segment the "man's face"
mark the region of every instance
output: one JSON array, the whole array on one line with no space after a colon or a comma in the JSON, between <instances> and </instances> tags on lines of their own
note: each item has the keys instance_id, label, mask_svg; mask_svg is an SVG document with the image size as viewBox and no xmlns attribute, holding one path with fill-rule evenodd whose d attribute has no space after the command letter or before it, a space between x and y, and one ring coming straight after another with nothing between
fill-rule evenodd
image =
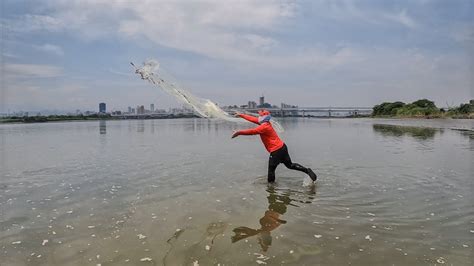
<instances>
[{"instance_id":1,"label":"man's face","mask_svg":"<svg viewBox=\"0 0 474 266\"><path fill-rule=\"evenodd\" d=\"M263 110L259 110L258 112L259 116L269 115L268 114L270 113L268 111L261 109Z\"/></svg>"}]
</instances>

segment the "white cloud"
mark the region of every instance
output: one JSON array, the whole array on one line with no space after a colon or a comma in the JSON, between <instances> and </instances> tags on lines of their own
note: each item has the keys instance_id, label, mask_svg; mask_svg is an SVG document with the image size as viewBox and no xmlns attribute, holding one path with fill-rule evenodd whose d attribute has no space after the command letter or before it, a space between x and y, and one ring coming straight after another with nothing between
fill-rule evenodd
<instances>
[{"instance_id":1,"label":"white cloud","mask_svg":"<svg viewBox=\"0 0 474 266\"><path fill-rule=\"evenodd\" d=\"M66 26L62 20L52 16L42 15L27 14L19 17L15 19L7 20L2 20L2 26L11 31L16 32L20 32L47 31L55 32L60 31L66 28Z\"/></svg>"},{"instance_id":2,"label":"white cloud","mask_svg":"<svg viewBox=\"0 0 474 266\"><path fill-rule=\"evenodd\" d=\"M407 14L406 10L402 10L402 11L396 14L392 14L388 13L383 15L386 17L386 18L395 22L397 22L406 27L411 29L415 29L418 27L418 23L411 17Z\"/></svg>"},{"instance_id":3,"label":"white cloud","mask_svg":"<svg viewBox=\"0 0 474 266\"><path fill-rule=\"evenodd\" d=\"M25 15L16 20L3 22L14 32L48 31L63 31L87 39L103 38L112 34L127 38L142 39L164 46L195 53L213 58L232 60L250 60L255 56L278 45L277 41L269 37L269 33L279 30L280 26L295 15L296 5L290 2L277 0L261 1L244 0L240 1L201 1L197 2L181 1L72 1L55 0L47 3L52 12L48 15Z\"/></svg>"},{"instance_id":4,"label":"white cloud","mask_svg":"<svg viewBox=\"0 0 474 266\"><path fill-rule=\"evenodd\" d=\"M63 50L60 46L49 44L45 44L41 45L34 45L33 47L38 50L53 54L60 56L62 56L64 55L64 51Z\"/></svg>"},{"instance_id":5,"label":"white cloud","mask_svg":"<svg viewBox=\"0 0 474 266\"><path fill-rule=\"evenodd\" d=\"M233 1L229 2L219 1L200 2L192 4L182 1L175 2L152 2L155 4L134 4L127 7L135 17L119 22L119 33L131 37L139 37L143 36L147 39L160 45L203 55L213 58L244 61L252 60L253 57L277 44L277 41L264 34L268 32L278 30L278 26L293 15L294 6L274 1L257 2L253 1Z\"/></svg>"},{"instance_id":6,"label":"white cloud","mask_svg":"<svg viewBox=\"0 0 474 266\"><path fill-rule=\"evenodd\" d=\"M24 15L30 25L29 30L39 30L54 31L61 30L88 39L100 38L112 34L138 41L150 41L156 44L213 58L225 60L236 63L250 63L259 66L281 68L306 67L330 69L359 59L350 48L333 51L316 48L291 47L272 37L272 33L279 31L301 11L297 5L289 1L254 1L250 0L236 1L201 1L197 2L181 1L125 1L113 2L105 1L57 0L48 3L53 12L48 16ZM379 10L361 9L351 1L344 1L340 3L322 1L311 4L319 9L315 15L328 16L339 19L354 19L376 24L395 22L410 28L416 27L417 23L403 10L397 14ZM51 52L56 49L48 47Z\"/></svg>"},{"instance_id":7,"label":"white cloud","mask_svg":"<svg viewBox=\"0 0 474 266\"><path fill-rule=\"evenodd\" d=\"M315 15L339 21L344 21L354 23L360 22L374 25L385 26L391 24L401 25L410 29L416 29L420 24L412 17L408 13L405 9L398 11L377 8L370 6L364 6L362 9L360 2L358 6L356 1L345 0L347 1L327 1L312 3L314 14Z\"/></svg>"},{"instance_id":8,"label":"white cloud","mask_svg":"<svg viewBox=\"0 0 474 266\"><path fill-rule=\"evenodd\" d=\"M5 52L1 54L1 56L11 58L20 58L20 56L16 54Z\"/></svg>"},{"instance_id":9,"label":"white cloud","mask_svg":"<svg viewBox=\"0 0 474 266\"><path fill-rule=\"evenodd\" d=\"M57 77L62 74L62 68L55 66L50 65L30 64L14 64L10 63L4 65L4 76L6 79L29 78L44 78Z\"/></svg>"},{"instance_id":10,"label":"white cloud","mask_svg":"<svg viewBox=\"0 0 474 266\"><path fill-rule=\"evenodd\" d=\"M84 94L80 92L84 90L84 87L75 84L59 85L54 86L42 84L28 80L26 81L10 83L6 84L5 101L6 108L12 108L18 110L41 110L46 108L49 109L72 109L86 106L91 103Z\"/></svg>"},{"instance_id":11,"label":"white cloud","mask_svg":"<svg viewBox=\"0 0 474 266\"><path fill-rule=\"evenodd\" d=\"M466 44L472 48L474 43L474 24L471 24L466 26L464 25L457 25L455 28L450 31L453 38L457 42Z\"/></svg>"}]
</instances>

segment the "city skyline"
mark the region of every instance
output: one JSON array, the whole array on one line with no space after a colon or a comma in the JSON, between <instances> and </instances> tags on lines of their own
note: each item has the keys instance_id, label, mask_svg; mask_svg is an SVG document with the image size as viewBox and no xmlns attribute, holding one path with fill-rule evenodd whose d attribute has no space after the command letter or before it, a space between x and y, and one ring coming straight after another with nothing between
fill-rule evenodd
<instances>
[{"instance_id":1,"label":"city skyline","mask_svg":"<svg viewBox=\"0 0 474 266\"><path fill-rule=\"evenodd\" d=\"M175 106L166 108L156 108L154 103L149 104L149 109L146 109L145 104L132 105L136 107L133 107L130 105L123 109L115 108L114 107L109 110L106 102L99 102L98 105L98 111L90 110L77 109L73 110L50 110L46 109L42 110L10 110L5 113L0 113L0 115L5 115L26 113L30 113L33 115L41 114L41 111L45 112L49 114L74 114L93 113L115 113L119 112L123 113L138 114L153 113L174 112L178 110L183 110L187 111L192 110L192 108L184 104L179 107ZM299 105L289 104L282 102L280 104L270 103L265 100L265 95L258 96L258 103L251 99L245 104L240 103L238 104L232 104L224 106L220 106L221 108L225 108L229 107L234 108L252 109L261 108L263 109L268 108L297 108ZM359 106L359 107L367 108L363 106Z\"/></svg>"},{"instance_id":2,"label":"city skyline","mask_svg":"<svg viewBox=\"0 0 474 266\"><path fill-rule=\"evenodd\" d=\"M159 89L143 82L134 73L128 62L140 62L153 57L185 87L200 97L209 99L222 105L245 103L256 95L266 94L270 103L288 102L303 106L371 106L386 101L400 101L409 102L423 98L435 101L438 106L453 106L469 101L473 97L472 57L474 53L473 5L472 1L340 1L301 2L285 1L185 2L151 2L144 4L128 1L117 3L107 2L50 0L46 1L3 1L0 22L2 29L0 113L10 110L41 110L46 108L59 110L96 109L96 103L104 101L122 111L132 103L154 102L158 106L169 108L178 105L176 101Z\"/></svg>"}]
</instances>

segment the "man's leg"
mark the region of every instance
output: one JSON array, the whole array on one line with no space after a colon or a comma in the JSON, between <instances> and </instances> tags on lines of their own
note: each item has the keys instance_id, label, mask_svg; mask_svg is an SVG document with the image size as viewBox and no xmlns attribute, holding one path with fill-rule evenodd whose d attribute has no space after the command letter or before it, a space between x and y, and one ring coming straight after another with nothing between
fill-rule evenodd
<instances>
[{"instance_id":1,"label":"man's leg","mask_svg":"<svg viewBox=\"0 0 474 266\"><path fill-rule=\"evenodd\" d=\"M294 170L300 171L305 173L308 174L308 168L305 167L297 163L293 163L290 161L291 162L286 162L284 163L287 168Z\"/></svg>"},{"instance_id":2,"label":"man's leg","mask_svg":"<svg viewBox=\"0 0 474 266\"><path fill-rule=\"evenodd\" d=\"M293 163L287 149L285 149L286 154L285 154L283 162L287 168L294 170L300 171L305 173L309 175L312 180L315 181L317 178L316 174L309 168L307 168L297 163Z\"/></svg>"},{"instance_id":3,"label":"man's leg","mask_svg":"<svg viewBox=\"0 0 474 266\"><path fill-rule=\"evenodd\" d=\"M270 155L269 159L268 168L268 181L269 183L273 183L275 180L275 171L279 163L276 157L271 155Z\"/></svg>"}]
</instances>

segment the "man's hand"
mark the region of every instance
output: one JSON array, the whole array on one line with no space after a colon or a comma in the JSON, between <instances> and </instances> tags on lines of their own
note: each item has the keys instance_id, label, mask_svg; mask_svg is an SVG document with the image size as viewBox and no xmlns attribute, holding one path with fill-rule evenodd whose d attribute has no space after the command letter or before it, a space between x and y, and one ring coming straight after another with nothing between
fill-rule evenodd
<instances>
[{"instance_id":1,"label":"man's hand","mask_svg":"<svg viewBox=\"0 0 474 266\"><path fill-rule=\"evenodd\" d=\"M239 112L235 112L234 116L236 117L240 117L241 113Z\"/></svg>"},{"instance_id":2,"label":"man's hand","mask_svg":"<svg viewBox=\"0 0 474 266\"><path fill-rule=\"evenodd\" d=\"M238 131L235 131L232 136L231 138L233 139L234 138L240 135Z\"/></svg>"}]
</instances>

